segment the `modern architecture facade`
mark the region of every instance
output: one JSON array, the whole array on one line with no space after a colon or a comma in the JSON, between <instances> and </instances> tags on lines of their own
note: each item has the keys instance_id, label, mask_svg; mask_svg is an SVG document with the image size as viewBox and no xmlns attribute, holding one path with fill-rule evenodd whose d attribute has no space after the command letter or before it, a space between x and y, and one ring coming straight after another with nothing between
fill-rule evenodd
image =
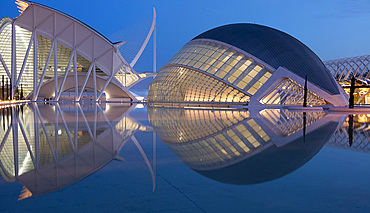
<instances>
[{"instance_id":1,"label":"modern architecture facade","mask_svg":"<svg viewBox=\"0 0 370 213\"><path fill-rule=\"evenodd\" d=\"M304 78L308 76L308 104L317 106L328 105L342 106L348 104L347 96L343 90L330 74L320 59L306 46L292 36L272 28L254 24L231 24L212 29L197 36L182 47L168 62L160 71L149 87L148 102L152 105L195 105L199 104L206 105L235 105L240 104L252 106L281 105L302 105L304 97Z\"/></svg>"},{"instance_id":2,"label":"modern architecture facade","mask_svg":"<svg viewBox=\"0 0 370 213\"><path fill-rule=\"evenodd\" d=\"M155 22L156 18L154 9L153 23L147 38L133 61L127 62L120 53L119 49L126 41L113 42L86 24L64 13L40 4L24 0L17 0L21 14L16 19L4 18L0 19L0 75L4 75L6 87L11 87L11 95L13 99L22 85L24 96L32 100L47 99L58 101L63 100L71 100L75 101L86 100L92 101L103 100L115 100L132 101L137 99L127 90L135 83L151 75L136 72L133 67L139 58L155 29Z\"/></svg>"},{"instance_id":3,"label":"modern architecture facade","mask_svg":"<svg viewBox=\"0 0 370 213\"><path fill-rule=\"evenodd\" d=\"M370 88L369 90L370 84L370 55L365 55L363 56L353 57L324 61L324 63L331 74L345 90L348 95L350 91L350 82L352 77L355 77L356 80L355 85L361 88L355 88L354 96L355 104L370 104Z\"/></svg>"}]
</instances>

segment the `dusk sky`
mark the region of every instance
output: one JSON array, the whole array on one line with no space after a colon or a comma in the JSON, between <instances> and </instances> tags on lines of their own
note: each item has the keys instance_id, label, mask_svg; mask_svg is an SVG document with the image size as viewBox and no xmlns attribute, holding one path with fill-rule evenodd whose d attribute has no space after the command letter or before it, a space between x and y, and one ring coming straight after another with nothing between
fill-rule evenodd
<instances>
[{"instance_id":1,"label":"dusk sky","mask_svg":"<svg viewBox=\"0 0 370 213\"><path fill-rule=\"evenodd\" d=\"M39 0L38 2L66 13L86 23L107 37L121 30L136 24L145 19L150 20L153 5L157 11L157 69L164 65L184 44L200 33L218 26L233 23L255 23L275 28L285 32L300 40L313 50L322 60L326 60L370 54L370 29L369 25L370 15L370 2L366 0L355 1L351 0L325 0L297 1L293 0L285 1L254 1L238 0L226 1L216 0L208 1L162 0L126 0L108 0L104 1L92 0ZM138 63L134 68L139 72L152 70L152 44L150 43L145 53ZM0 16L17 17L19 13L13 0L3 0L0 9Z\"/></svg>"}]
</instances>

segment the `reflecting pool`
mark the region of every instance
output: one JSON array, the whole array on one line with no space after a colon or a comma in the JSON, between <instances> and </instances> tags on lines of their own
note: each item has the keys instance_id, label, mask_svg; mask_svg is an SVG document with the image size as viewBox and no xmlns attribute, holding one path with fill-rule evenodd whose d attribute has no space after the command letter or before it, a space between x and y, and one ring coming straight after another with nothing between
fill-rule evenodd
<instances>
[{"instance_id":1,"label":"reflecting pool","mask_svg":"<svg viewBox=\"0 0 370 213\"><path fill-rule=\"evenodd\" d=\"M370 141L370 114L342 114L319 111L297 111L285 109L251 109L171 108L149 107L138 105L113 103L89 104L38 104L21 105L0 109L0 212L66 212L229 212L366 212L370 212Z\"/></svg>"}]
</instances>

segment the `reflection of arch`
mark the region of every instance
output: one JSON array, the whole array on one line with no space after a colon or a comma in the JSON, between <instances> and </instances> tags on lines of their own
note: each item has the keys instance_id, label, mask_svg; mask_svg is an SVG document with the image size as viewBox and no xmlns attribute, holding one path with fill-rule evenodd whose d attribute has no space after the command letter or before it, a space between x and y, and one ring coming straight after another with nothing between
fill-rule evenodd
<instances>
[{"instance_id":1,"label":"reflection of arch","mask_svg":"<svg viewBox=\"0 0 370 213\"><path fill-rule=\"evenodd\" d=\"M239 110L191 109L158 108L148 107L149 120L161 140L188 166L199 173L213 179L223 182L237 184L249 184L263 182L281 177L297 169L313 157L327 141L337 127L341 117L329 115L325 116L322 112L291 112L287 110L273 110L264 113L240 111ZM280 134L281 129L287 129L286 134ZM202 130L204 126L208 127L209 131ZM302 117L307 121L305 126Z\"/></svg>"},{"instance_id":2,"label":"reflection of arch","mask_svg":"<svg viewBox=\"0 0 370 213\"><path fill-rule=\"evenodd\" d=\"M353 129L351 130L349 127L349 117L342 125L333 135L326 145L332 147L349 150L366 153L370 153L370 120L367 114L357 114L353 116ZM349 135L349 131L354 131L353 132L353 140L351 144L350 142Z\"/></svg>"},{"instance_id":3,"label":"reflection of arch","mask_svg":"<svg viewBox=\"0 0 370 213\"><path fill-rule=\"evenodd\" d=\"M36 196L58 190L78 181L97 171L114 159L123 159L119 155L120 150L133 136L136 132L149 129L128 118L128 113L134 106L114 105L108 105L102 106L94 104L80 105L39 105L34 104L23 108L24 116L18 116L19 111L15 107L7 108L12 114L6 118L12 120L10 126L4 130L4 137L1 142L0 149L0 172L6 181L20 181L25 187L19 199L26 198L30 196ZM135 144L139 149L142 156L147 159L145 154L135 138ZM151 164L147 164L150 171L154 175ZM153 188L155 180L153 175Z\"/></svg>"}]
</instances>

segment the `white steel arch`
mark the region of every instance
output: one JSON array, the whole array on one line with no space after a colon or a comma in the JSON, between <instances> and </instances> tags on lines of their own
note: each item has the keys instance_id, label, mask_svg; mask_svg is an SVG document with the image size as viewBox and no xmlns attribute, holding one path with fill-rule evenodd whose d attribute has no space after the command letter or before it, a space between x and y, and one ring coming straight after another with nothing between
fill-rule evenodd
<instances>
[{"instance_id":1,"label":"white steel arch","mask_svg":"<svg viewBox=\"0 0 370 213\"><path fill-rule=\"evenodd\" d=\"M340 82L349 81L353 76L357 79L362 81L369 82L370 78L370 55L365 55L363 56L353 57L324 61L325 66L329 69L330 72L336 80Z\"/></svg>"}]
</instances>

